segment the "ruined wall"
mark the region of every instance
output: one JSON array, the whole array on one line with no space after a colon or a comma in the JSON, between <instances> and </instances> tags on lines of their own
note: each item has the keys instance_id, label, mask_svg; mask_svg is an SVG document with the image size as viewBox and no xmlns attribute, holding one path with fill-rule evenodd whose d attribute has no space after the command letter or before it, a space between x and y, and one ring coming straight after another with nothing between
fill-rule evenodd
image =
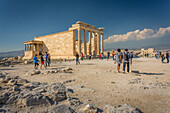
<instances>
[{"instance_id":1,"label":"ruined wall","mask_svg":"<svg viewBox=\"0 0 170 113\"><path fill-rule=\"evenodd\" d=\"M66 32L62 32L49 35L39 37L35 37L35 40L42 41L43 41L43 47L42 51L45 52L51 53L50 54L52 59L53 58L58 58L63 57L67 58L72 56L73 57L73 31L64 31Z\"/></svg>"}]
</instances>

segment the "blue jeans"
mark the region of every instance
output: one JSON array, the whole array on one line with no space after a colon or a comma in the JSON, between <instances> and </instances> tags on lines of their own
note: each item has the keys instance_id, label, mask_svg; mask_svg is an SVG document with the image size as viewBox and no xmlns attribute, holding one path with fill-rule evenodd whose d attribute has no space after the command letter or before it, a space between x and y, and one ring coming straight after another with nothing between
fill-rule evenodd
<instances>
[{"instance_id":1,"label":"blue jeans","mask_svg":"<svg viewBox=\"0 0 170 113\"><path fill-rule=\"evenodd\" d=\"M79 64L80 64L79 59L80 58L76 58L76 65Z\"/></svg>"},{"instance_id":2,"label":"blue jeans","mask_svg":"<svg viewBox=\"0 0 170 113\"><path fill-rule=\"evenodd\" d=\"M167 63L169 63L169 57L167 57Z\"/></svg>"},{"instance_id":3,"label":"blue jeans","mask_svg":"<svg viewBox=\"0 0 170 113\"><path fill-rule=\"evenodd\" d=\"M125 73L125 69L127 63L127 72L129 72L129 62L123 62L123 70Z\"/></svg>"}]
</instances>

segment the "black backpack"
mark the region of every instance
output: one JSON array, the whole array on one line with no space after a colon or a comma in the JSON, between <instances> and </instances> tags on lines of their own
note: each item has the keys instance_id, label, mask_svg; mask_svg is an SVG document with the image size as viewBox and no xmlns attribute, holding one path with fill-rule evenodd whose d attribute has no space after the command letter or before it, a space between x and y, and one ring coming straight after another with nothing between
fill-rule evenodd
<instances>
[{"instance_id":1,"label":"black backpack","mask_svg":"<svg viewBox=\"0 0 170 113\"><path fill-rule=\"evenodd\" d=\"M129 54L128 56L129 53L127 51L126 55L124 52L124 60L128 61L129 59Z\"/></svg>"}]
</instances>

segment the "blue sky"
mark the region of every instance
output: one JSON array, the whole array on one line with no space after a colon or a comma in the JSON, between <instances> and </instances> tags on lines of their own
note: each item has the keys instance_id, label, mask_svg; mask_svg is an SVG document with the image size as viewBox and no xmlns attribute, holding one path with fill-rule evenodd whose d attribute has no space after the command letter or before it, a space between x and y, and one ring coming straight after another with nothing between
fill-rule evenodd
<instances>
[{"instance_id":1,"label":"blue sky","mask_svg":"<svg viewBox=\"0 0 170 113\"><path fill-rule=\"evenodd\" d=\"M104 33L104 37L106 40L109 36L116 35L125 34L132 31L139 30L141 31L145 29L152 29L156 32L161 28L166 28L170 26L170 0L0 0L0 52L5 51L21 50L24 49L24 41L31 40L36 36L42 36L42 35L54 33L67 30L73 24L77 21L82 21L96 26L97 27L105 27ZM106 49L108 47L112 47L112 43L108 46L105 44ZM121 43L118 45L121 46Z\"/></svg>"}]
</instances>

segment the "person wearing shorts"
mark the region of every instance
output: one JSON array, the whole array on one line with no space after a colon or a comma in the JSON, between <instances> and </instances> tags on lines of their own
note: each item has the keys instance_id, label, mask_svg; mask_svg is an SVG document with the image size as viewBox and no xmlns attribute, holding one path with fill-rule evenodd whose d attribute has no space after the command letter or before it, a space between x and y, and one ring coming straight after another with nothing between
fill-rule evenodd
<instances>
[{"instance_id":1,"label":"person wearing shorts","mask_svg":"<svg viewBox=\"0 0 170 113\"><path fill-rule=\"evenodd\" d=\"M34 69L38 69L39 63L38 65L38 61L37 54L36 54L33 59L34 61Z\"/></svg>"},{"instance_id":2,"label":"person wearing shorts","mask_svg":"<svg viewBox=\"0 0 170 113\"><path fill-rule=\"evenodd\" d=\"M117 49L116 56L117 69L118 74L120 71L120 66L122 62L122 54L120 49Z\"/></svg>"},{"instance_id":3,"label":"person wearing shorts","mask_svg":"<svg viewBox=\"0 0 170 113\"><path fill-rule=\"evenodd\" d=\"M42 53L41 58L41 64L40 69L41 67L41 70L43 65L46 70L46 67L44 63L45 62L44 59L44 55Z\"/></svg>"}]
</instances>

